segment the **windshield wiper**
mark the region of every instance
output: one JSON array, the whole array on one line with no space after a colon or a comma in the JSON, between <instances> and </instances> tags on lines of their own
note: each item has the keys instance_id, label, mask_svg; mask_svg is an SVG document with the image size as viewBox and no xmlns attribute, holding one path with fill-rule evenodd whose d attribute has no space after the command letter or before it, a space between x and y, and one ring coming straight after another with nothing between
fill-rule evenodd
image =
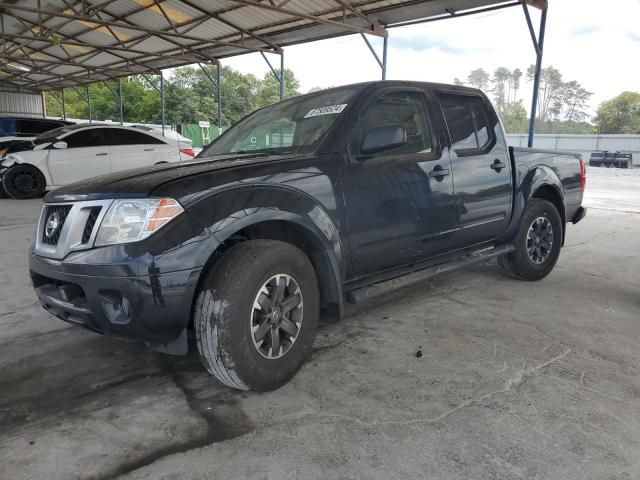
<instances>
[{"instance_id":1,"label":"windshield wiper","mask_svg":"<svg viewBox=\"0 0 640 480\"><path fill-rule=\"evenodd\" d=\"M229 152L229 154L249 154L262 155L267 156L274 155L274 153L252 150L238 150L233 152Z\"/></svg>"}]
</instances>

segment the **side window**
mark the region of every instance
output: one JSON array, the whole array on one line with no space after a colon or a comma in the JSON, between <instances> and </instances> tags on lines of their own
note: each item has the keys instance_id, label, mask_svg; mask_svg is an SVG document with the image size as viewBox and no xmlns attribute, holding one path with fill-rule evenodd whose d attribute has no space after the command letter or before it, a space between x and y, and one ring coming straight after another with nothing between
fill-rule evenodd
<instances>
[{"instance_id":1,"label":"side window","mask_svg":"<svg viewBox=\"0 0 640 480\"><path fill-rule=\"evenodd\" d=\"M110 139L110 145L137 145L160 144L165 144L161 140L142 132L139 132L131 130L116 128L107 129Z\"/></svg>"},{"instance_id":2,"label":"side window","mask_svg":"<svg viewBox=\"0 0 640 480\"><path fill-rule=\"evenodd\" d=\"M404 138L403 144L393 148L384 150L380 155L403 155L421 153L429 153L433 151L433 140L426 116L423 94L419 92L403 92L399 91L386 94L377 99L360 117L358 127L360 131L360 144L351 147L354 154L362 154L362 143L367 133L385 127L401 127Z\"/></svg>"},{"instance_id":3,"label":"side window","mask_svg":"<svg viewBox=\"0 0 640 480\"><path fill-rule=\"evenodd\" d=\"M105 134L107 129L101 128L95 128L91 129L83 130L64 137L62 140L66 142L68 148L73 148L96 147L107 146L108 144L107 138Z\"/></svg>"},{"instance_id":4,"label":"side window","mask_svg":"<svg viewBox=\"0 0 640 480\"><path fill-rule=\"evenodd\" d=\"M18 132L23 135L28 136L33 135L37 135L59 127L61 124L56 123L42 120L32 119L19 119L18 122Z\"/></svg>"},{"instance_id":5,"label":"side window","mask_svg":"<svg viewBox=\"0 0 640 480\"><path fill-rule=\"evenodd\" d=\"M438 97L442 106L449 131L453 149L459 154L480 154L491 145L495 138L494 131L488 116L485 105L480 97L474 96L447 94L439 94Z\"/></svg>"}]
</instances>

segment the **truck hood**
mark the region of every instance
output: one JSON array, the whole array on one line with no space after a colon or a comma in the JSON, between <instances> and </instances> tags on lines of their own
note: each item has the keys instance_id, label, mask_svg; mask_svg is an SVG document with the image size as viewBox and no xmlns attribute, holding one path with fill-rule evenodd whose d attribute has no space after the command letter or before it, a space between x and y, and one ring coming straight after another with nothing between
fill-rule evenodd
<instances>
[{"instance_id":1,"label":"truck hood","mask_svg":"<svg viewBox=\"0 0 640 480\"><path fill-rule=\"evenodd\" d=\"M172 182L192 176L222 170L235 169L263 163L269 163L280 160L288 160L301 157L297 155L273 155L257 153L223 155L174 163L163 164L120 172L113 174L103 175L67 185L51 192L45 198L45 202L52 203L122 198L141 198L149 196L155 189L168 182Z\"/></svg>"}]
</instances>

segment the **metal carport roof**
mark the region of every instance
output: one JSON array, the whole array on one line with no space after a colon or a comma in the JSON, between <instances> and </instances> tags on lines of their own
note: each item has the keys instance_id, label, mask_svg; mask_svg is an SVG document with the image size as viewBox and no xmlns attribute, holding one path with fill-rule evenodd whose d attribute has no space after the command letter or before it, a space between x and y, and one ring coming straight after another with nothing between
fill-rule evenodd
<instances>
[{"instance_id":1,"label":"metal carport roof","mask_svg":"<svg viewBox=\"0 0 640 480\"><path fill-rule=\"evenodd\" d=\"M200 62L217 63L218 59L250 52L280 53L285 46L359 32L386 37L386 27L405 22L455 16L474 9L495 8L517 5L519 1L489 0L181 0L6 0L0 3L0 36L2 43L0 54L0 83L42 91L113 79L127 75L148 72ZM529 0L530 4L542 5L546 0Z\"/></svg>"},{"instance_id":2,"label":"metal carport roof","mask_svg":"<svg viewBox=\"0 0 640 480\"><path fill-rule=\"evenodd\" d=\"M215 79L205 70L217 91L218 123L221 127L219 59L259 51L280 83L280 97L284 96L284 47L292 45L356 33L360 33L381 67L382 79L386 78L386 65L388 28L474 14L509 7L522 6L537 56L529 140L532 145L548 0L213 0L0 0L0 88L36 92L61 89L64 113L64 88L117 79L133 74L160 73L165 69L195 63L218 63L217 75ZM534 31L527 4L542 9L539 34ZM368 40L366 34L384 37L382 58L380 58ZM280 54L279 74L264 53ZM161 115L164 130L164 104L162 75L160 75ZM122 95L109 87L119 100L122 123ZM91 102L88 88L86 99L91 122Z\"/></svg>"}]
</instances>

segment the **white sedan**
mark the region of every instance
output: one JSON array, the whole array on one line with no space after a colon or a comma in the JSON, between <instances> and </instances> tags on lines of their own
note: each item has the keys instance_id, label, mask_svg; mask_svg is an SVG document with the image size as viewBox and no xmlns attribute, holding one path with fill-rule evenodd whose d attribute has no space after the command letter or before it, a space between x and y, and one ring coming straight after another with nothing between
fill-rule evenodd
<instances>
[{"instance_id":1,"label":"white sedan","mask_svg":"<svg viewBox=\"0 0 640 480\"><path fill-rule=\"evenodd\" d=\"M159 134L129 127L100 125L71 125L52 130L36 137L34 148L9 154L0 163L1 184L7 194L14 198L33 198L64 185L96 176L155 164L191 160L195 155L190 145L167 138Z\"/></svg>"}]
</instances>

